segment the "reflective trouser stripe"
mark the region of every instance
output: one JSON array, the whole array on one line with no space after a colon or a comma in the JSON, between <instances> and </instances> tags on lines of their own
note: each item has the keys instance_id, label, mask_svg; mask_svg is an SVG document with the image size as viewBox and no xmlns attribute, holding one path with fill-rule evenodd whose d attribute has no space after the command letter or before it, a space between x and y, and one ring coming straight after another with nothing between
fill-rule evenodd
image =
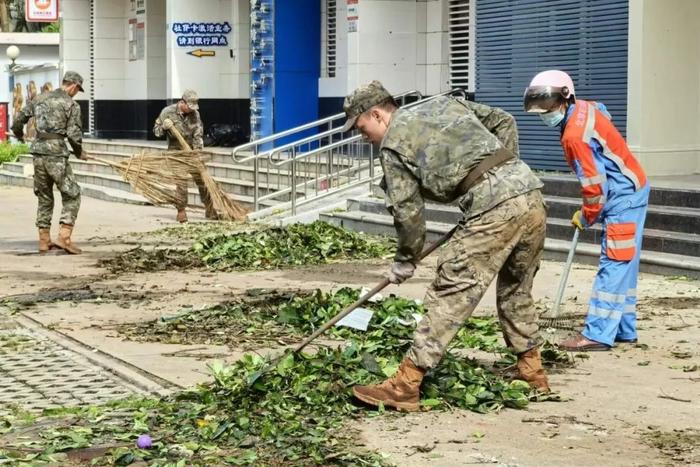
<instances>
[{"instance_id":1,"label":"reflective trouser stripe","mask_svg":"<svg viewBox=\"0 0 700 467\"><path fill-rule=\"evenodd\" d=\"M627 240L613 240L608 237L607 242L608 248L615 250L630 248L634 248L636 244L634 238Z\"/></svg>"},{"instance_id":2,"label":"reflective trouser stripe","mask_svg":"<svg viewBox=\"0 0 700 467\"><path fill-rule=\"evenodd\" d=\"M588 310L588 315L599 317L605 319L610 319L617 320L621 319L622 315L622 311L616 310L610 310L595 306L590 306Z\"/></svg>"},{"instance_id":3,"label":"reflective trouser stripe","mask_svg":"<svg viewBox=\"0 0 700 467\"><path fill-rule=\"evenodd\" d=\"M616 303L620 304L625 303L627 296L626 294L616 294L600 291L594 290L591 296L592 299L597 299L602 300L607 302Z\"/></svg>"}]
</instances>

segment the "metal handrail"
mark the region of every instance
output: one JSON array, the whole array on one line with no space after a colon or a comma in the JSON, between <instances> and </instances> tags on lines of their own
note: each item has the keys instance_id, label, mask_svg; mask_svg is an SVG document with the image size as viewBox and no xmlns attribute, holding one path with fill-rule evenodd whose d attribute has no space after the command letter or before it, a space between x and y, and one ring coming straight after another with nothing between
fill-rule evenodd
<instances>
[{"instance_id":1,"label":"metal handrail","mask_svg":"<svg viewBox=\"0 0 700 467\"><path fill-rule=\"evenodd\" d=\"M256 147L262 144L269 143L275 140L328 123L340 118L345 117L346 114L343 112L308 123L246 143L233 148L231 155L236 163L241 163L249 161L258 157L266 157L268 151L261 153L254 152L253 154L238 159L237 156L241 151ZM417 90L411 90L395 95L394 99L404 99L412 95L416 95L422 98L422 93Z\"/></svg>"},{"instance_id":2,"label":"metal handrail","mask_svg":"<svg viewBox=\"0 0 700 467\"><path fill-rule=\"evenodd\" d=\"M342 146L342 145L354 142L362 138L362 135L355 135L343 140L297 155L293 158L286 159L279 161L273 161L271 156L277 151L273 151L268 155L268 159L273 165L280 166L290 163L294 160L299 160L332 149ZM458 88L448 91L404 105L402 108L410 108L430 101L436 98L445 96L457 92L459 92L466 96L465 90ZM305 144L300 142L296 144ZM294 145L294 143L290 143L290 145Z\"/></svg>"},{"instance_id":3,"label":"metal handrail","mask_svg":"<svg viewBox=\"0 0 700 467\"><path fill-rule=\"evenodd\" d=\"M324 138L342 132L342 127L336 127L338 128L331 129L324 132L309 136L293 142L284 145L269 151L267 151L267 157L270 161L274 155L282 153L298 145L307 144ZM262 156L266 153L261 153L260 156Z\"/></svg>"},{"instance_id":4,"label":"metal handrail","mask_svg":"<svg viewBox=\"0 0 700 467\"><path fill-rule=\"evenodd\" d=\"M258 153L257 149L262 139L255 143L255 154L248 156L243 160L252 160L254 171L253 204L256 212L261 201L287 198L293 215L295 215L297 206L321 198L331 191L335 193L367 183L372 184L377 177L375 148L364 141L362 135L355 133L338 141L333 141L335 134L344 133L340 126L316 134L304 137L276 148L269 149ZM417 101L402 105L401 108L411 108L445 95L461 94L466 97L466 93L460 89L455 89L424 98L420 93ZM267 177L268 183L270 175L277 179L277 189L272 189L269 183L265 184L265 189L261 188L261 177ZM266 142L289 135L292 130L267 137ZM267 158L265 174L261 173L261 161L263 157ZM320 125L318 121L298 127L306 129ZM331 121L346 114L339 114L322 120ZM281 170L290 163L290 169ZM271 173L274 167L276 174ZM404 93L405 97L412 93Z\"/></svg>"}]
</instances>

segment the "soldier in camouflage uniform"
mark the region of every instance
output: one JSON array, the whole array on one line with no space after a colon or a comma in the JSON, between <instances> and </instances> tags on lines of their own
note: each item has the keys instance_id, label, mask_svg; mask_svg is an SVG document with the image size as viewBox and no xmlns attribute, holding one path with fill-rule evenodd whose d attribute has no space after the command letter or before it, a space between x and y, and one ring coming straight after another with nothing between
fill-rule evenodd
<instances>
[{"instance_id":1,"label":"soldier in camouflage uniform","mask_svg":"<svg viewBox=\"0 0 700 467\"><path fill-rule=\"evenodd\" d=\"M472 313L492 281L497 277L497 308L506 343L517 354L520 377L540 391L550 391L539 353L538 315L530 292L544 247L546 212L541 190L542 183L518 157L518 141L515 120L511 115L499 109L451 97L438 97L408 109L399 109L391 96L377 80L359 88L345 99L344 109L348 117L344 130L355 127L373 143L379 145L388 209L392 213L398 236L397 252L388 277L392 283L399 284L413 275L416 260L424 245L426 227L424 210L426 200L448 203L457 202L463 214L457 230L440 252L436 277L426 294L425 303L428 313L418 325L413 344L394 377L377 386L355 386L352 390L358 399L373 405L382 404L404 410L417 410L419 406L419 388L425 372L439 363L449 343Z\"/></svg>"},{"instance_id":2,"label":"soldier in camouflage uniform","mask_svg":"<svg viewBox=\"0 0 700 467\"><path fill-rule=\"evenodd\" d=\"M69 71L64 74L62 85L59 89L41 94L28 103L14 120L12 128L14 134L22 142L24 138L24 126L30 118L34 118L36 127L36 137L31 144L30 150L33 156L34 174L34 192L38 199L37 226L39 230L39 253L45 253L55 246L63 249L70 254L78 254L82 252L71 240L72 232L79 210L81 199L80 187L75 180L68 159L70 153L65 142L66 137L76 157L85 160L86 156L82 149L81 111L79 105L72 99L78 92L82 92L83 78L76 72ZM53 188L55 184L62 196L62 210L58 240L53 244L50 238L50 229L54 203Z\"/></svg>"},{"instance_id":3,"label":"soldier in camouflage uniform","mask_svg":"<svg viewBox=\"0 0 700 467\"><path fill-rule=\"evenodd\" d=\"M198 97L195 91L186 89L181 100L164 108L155 122L154 133L156 137L168 136L168 150L176 150L185 149L180 147L178 140L167 131L175 127L194 151L203 148L203 126L199 112ZM205 206L205 215L207 219L218 219L217 213L213 206L210 195L199 173L194 172L190 174L197 185L202 201ZM182 223L187 222L186 208L188 196L187 197L187 184L177 186L177 192L181 202L176 207L178 211L176 219Z\"/></svg>"}]
</instances>

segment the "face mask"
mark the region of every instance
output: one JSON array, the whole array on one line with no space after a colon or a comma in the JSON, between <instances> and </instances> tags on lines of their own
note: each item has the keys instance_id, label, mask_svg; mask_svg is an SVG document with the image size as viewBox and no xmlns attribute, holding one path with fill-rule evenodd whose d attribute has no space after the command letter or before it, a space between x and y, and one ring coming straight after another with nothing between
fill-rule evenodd
<instances>
[{"instance_id":1,"label":"face mask","mask_svg":"<svg viewBox=\"0 0 700 467\"><path fill-rule=\"evenodd\" d=\"M549 127L556 127L563 120L565 115L563 111L559 110L539 114L540 117L545 124Z\"/></svg>"}]
</instances>

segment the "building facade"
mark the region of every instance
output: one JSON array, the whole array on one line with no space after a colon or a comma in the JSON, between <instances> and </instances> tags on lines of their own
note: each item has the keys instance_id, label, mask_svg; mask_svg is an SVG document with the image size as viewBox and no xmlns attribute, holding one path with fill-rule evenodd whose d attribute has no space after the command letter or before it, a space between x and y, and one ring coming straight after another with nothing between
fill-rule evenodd
<instances>
[{"instance_id":1,"label":"building facade","mask_svg":"<svg viewBox=\"0 0 700 467\"><path fill-rule=\"evenodd\" d=\"M565 170L556 134L522 111L522 92L535 72L549 68L560 68L573 75L579 97L605 102L632 148L651 174L700 173L700 22L700 2L690 0L188 0L62 0L61 67L80 71L88 82L83 102L87 130L96 137L150 139L152 123L162 106L177 99L185 88L195 89L201 96L201 113L206 126L216 123L237 123L255 138L340 112L343 96L360 84L379 78L394 93L414 90L430 96L458 86L466 89L479 101L504 108L514 113L520 126L523 158L538 169Z\"/></svg>"}]
</instances>

